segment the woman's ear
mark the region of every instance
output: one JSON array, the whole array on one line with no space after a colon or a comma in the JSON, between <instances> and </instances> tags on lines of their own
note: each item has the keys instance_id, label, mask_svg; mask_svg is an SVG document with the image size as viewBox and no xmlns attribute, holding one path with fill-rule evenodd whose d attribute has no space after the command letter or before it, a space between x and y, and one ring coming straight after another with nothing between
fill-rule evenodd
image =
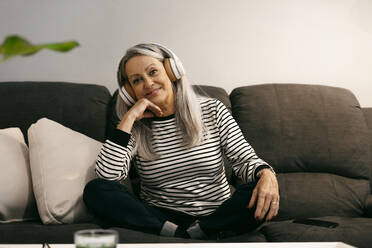
<instances>
[{"instance_id":1,"label":"woman's ear","mask_svg":"<svg viewBox=\"0 0 372 248\"><path fill-rule=\"evenodd\" d=\"M124 83L124 87L128 94L136 101L137 101L137 99L134 91L129 82L125 82L127 83Z\"/></svg>"}]
</instances>

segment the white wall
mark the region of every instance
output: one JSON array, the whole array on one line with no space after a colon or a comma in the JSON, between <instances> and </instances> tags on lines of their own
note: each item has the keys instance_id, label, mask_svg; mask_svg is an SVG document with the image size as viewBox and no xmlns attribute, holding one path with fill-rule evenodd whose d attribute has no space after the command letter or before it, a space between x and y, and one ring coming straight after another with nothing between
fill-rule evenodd
<instances>
[{"instance_id":1,"label":"white wall","mask_svg":"<svg viewBox=\"0 0 372 248\"><path fill-rule=\"evenodd\" d=\"M228 92L239 86L264 83L299 83L322 84L347 88L354 92L364 107L372 107L372 0L237 0L233 1L211 0L132 0L0 0L0 40L4 39L6 35L15 33L26 37L33 43L55 42L75 39L82 45L68 54L45 51L28 58L15 58L0 65L0 81L13 80L45 80L103 84L112 92L117 88L116 79L117 63L127 48L137 43L151 41L161 43L172 49L182 60L190 78L197 83L213 85L224 87Z\"/></svg>"}]
</instances>

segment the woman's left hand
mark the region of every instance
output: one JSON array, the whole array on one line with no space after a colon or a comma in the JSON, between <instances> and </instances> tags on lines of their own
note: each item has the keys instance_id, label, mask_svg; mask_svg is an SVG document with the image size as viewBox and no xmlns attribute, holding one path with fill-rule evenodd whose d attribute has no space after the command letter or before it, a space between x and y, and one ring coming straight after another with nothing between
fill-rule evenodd
<instances>
[{"instance_id":1,"label":"woman's left hand","mask_svg":"<svg viewBox=\"0 0 372 248\"><path fill-rule=\"evenodd\" d=\"M267 212L266 221L270 221L273 217L277 216L279 208L279 189L277 180L275 174L269 169L264 169L258 173L260 173L260 178L253 192L251 199L249 203L248 208L252 208L255 204L257 202L255 214L254 215L256 220L260 221L264 218Z\"/></svg>"}]
</instances>

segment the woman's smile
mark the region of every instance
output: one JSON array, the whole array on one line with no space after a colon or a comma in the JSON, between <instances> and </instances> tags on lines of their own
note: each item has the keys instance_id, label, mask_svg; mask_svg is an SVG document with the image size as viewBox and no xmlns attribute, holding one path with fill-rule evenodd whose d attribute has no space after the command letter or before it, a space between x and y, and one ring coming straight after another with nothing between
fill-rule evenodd
<instances>
[{"instance_id":1,"label":"woman's smile","mask_svg":"<svg viewBox=\"0 0 372 248\"><path fill-rule=\"evenodd\" d=\"M155 97L159 95L160 91L161 88L156 88L158 89L153 89L153 90L147 93L146 94L146 98L151 98Z\"/></svg>"}]
</instances>

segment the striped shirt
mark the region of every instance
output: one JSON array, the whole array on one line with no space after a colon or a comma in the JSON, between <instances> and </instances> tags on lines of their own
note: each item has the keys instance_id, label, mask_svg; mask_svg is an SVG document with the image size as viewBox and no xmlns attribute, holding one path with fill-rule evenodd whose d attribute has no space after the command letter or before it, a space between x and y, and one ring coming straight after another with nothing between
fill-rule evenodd
<instances>
[{"instance_id":1,"label":"striped shirt","mask_svg":"<svg viewBox=\"0 0 372 248\"><path fill-rule=\"evenodd\" d=\"M140 198L148 204L183 212L195 216L203 216L212 213L226 200L231 196L223 164L223 153L231 164L234 174L247 183L256 180L256 172L258 167L272 168L264 161L257 156L254 150L245 139L239 127L225 106L218 99L205 98L200 100L203 120L209 132L208 138L199 145L189 148L183 145L183 132L177 127L174 115L152 119L151 125L152 133L152 149L159 155L158 159L151 161L147 160L141 156L141 151L134 152L135 142L134 136L117 129L110 135L103 145L96 161L96 172L97 176L105 179L118 181L127 178L132 159L141 180Z\"/></svg>"}]
</instances>

